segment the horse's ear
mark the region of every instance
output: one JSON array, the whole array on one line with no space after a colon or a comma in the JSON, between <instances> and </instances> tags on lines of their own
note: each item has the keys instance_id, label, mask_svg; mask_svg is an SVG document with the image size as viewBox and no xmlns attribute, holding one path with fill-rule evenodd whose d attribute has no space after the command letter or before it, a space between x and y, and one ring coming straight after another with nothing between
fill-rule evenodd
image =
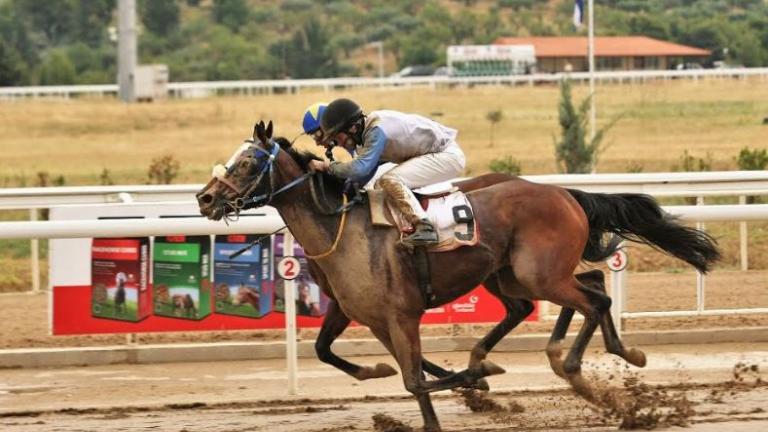
<instances>
[{"instance_id":1,"label":"horse's ear","mask_svg":"<svg viewBox=\"0 0 768 432\"><path fill-rule=\"evenodd\" d=\"M262 143L266 143L267 141L267 135L265 129L264 123L265 122L261 121L260 122L256 124L254 128L254 132L253 136L254 140L257 140Z\"/></svg>"},{"instance_id":2,"label":"horse's ear","mask_svg":"<svg viewBox=\"0 0 768 432\"><path fill-rule=\"evenodd\" d=\"M273 124L271 120L270 120L266 128L266 134L267 138L271 138L273 135Z\"/></svg>"}]
</instances>

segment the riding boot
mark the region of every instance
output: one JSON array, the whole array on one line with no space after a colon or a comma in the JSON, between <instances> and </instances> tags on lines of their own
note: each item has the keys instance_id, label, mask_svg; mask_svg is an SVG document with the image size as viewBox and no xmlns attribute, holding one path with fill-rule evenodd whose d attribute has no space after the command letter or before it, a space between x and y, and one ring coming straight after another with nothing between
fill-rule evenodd
<instances>
[{"instance_id":1,"label":"riding boot","mask_svg":"<svg viewBox=\"0 0 768 432\"><path fill-rule=\"evenodd\" d=\"M420 204L408 187L405 186L396 176L392 176L385 174L378 180L377 185L387 194L387 199L397 207L401 212L406 220L414 227L415 231L411 234L403 238L403 243L407 246L413 247L418 246L430 246L438 243L438 235L433 225L427 218L426 212L422 209Z\"/></svg>"},{"instance_id":2,"label":"riding boot","mask_svg":"<svg viewBox=\"0 0 768 432\"><path fill-rule=\"evenodd\" d=\"M402 239L402 243L410 247L427 246L432 246L439 243L439 239L438 234L433 225L429 220L425 218L417 222L414 232L406 236Z\"/></svg>"}]
</instances>

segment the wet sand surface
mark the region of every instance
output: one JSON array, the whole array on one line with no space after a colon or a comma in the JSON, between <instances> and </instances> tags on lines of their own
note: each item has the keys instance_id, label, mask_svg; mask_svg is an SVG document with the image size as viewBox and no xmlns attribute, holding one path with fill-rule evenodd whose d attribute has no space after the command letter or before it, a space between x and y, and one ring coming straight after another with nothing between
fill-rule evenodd
<instances>
[{"instance_id":1,"label":"wet sand surface","mask_svg":"<svg viewBox=\"0 0 768 432\"><path fill-rule=\"evenodd\" d=\"M313 431L421 430L421 417L416 402L404 390L400 376L360 382L316 360L300 359L299 395L289 396L283 360L268 360L232 362L104 366L51 369L0 369L0 429L4 431L203 431ZM494 353L488 358L506 369L507 373L489 378L491 393L477 396L490 402L487 409L472 409L459 393L443 392L432 395L444 431L521 430L615 430L631 416L633 426L661 430L679 429L675 424L686 425L692 430L713 431L768 431L768 387L762 377L768 368L768 343L748 344L686 345L643 347L649 359L645 370L626 366L624 362L595 349L589 349L583 371L599 392L622 394L622 413L586 402L550 371L544 353ZM457 370L466 365L468 353L430 353L430 360ZM394 365L390 357L351 357L358 364L374 364L381 361Z\"/></svg>"}]
</instances>

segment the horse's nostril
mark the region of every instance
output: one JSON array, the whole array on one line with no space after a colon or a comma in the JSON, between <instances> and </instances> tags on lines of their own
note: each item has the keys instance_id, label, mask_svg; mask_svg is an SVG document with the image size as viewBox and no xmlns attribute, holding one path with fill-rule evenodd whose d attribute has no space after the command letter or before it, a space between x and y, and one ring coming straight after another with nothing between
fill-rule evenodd
<instances>
[{"instance_id":1,"label":"horse's nostril","mask_svg":"<svg viewBox=\"0 0 768 432\"><path fill-rule=\"evenodd\" d=\"M213 196L210 194L205 194L200 197L199 198L199 202L206 205L211 204L213 201Z\"/></svg>"}]
</instances>

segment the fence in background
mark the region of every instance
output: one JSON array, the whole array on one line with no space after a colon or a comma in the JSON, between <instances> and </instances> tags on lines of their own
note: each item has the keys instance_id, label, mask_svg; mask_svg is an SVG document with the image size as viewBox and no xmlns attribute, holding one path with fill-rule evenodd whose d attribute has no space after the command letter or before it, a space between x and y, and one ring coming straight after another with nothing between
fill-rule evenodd
<instances>
[{"instance_id":1,"label":"fence in background","mask_svg":"<svg viewBox=\"0 0 768 432\"><path fill-rule=\"evenodd\" d=\"M307 89L321 90L326 92L336 89L371 87L425 86L433 88L441 86L472 85L529 85L558 82L566 78L579 82L587 82L590 75L587 71L570 73L470 77L429 76L404 78L398 77L383 78L361 77L310 79L214 81L204 82L174 82L167 84L169 96L179 98L204 97L219 94L269 94L275 92L295 92ZM632 83L653 80L721 78L742 79L753 77L768 78L768 68L736 68L732 69L670 70L608 71L595 72L595 78L598 83ZM0 100L8 100L45 97L68 98L78 96L116 96L118 91L117 84L97 85L31 86L25 87L0 87Z\"/></svg>"},{"instance_id":2,"label":"fence in background","mask_svg":"<svg viewBox=\"0 0 768 432\"><path fill-rule=\"evenodd\" d=\"M88 187L21 188L0 190L0 210L19 209L30 209L30 222L0 222L0 238L32 238L33 290L39 290L37 244L38 238L71 238L105 236L137 236L160 235L170 232L186 232L190 234L203 234L272 230L280 225L280 219L272 209L266 209L269 214L262 218L244 218L239 222L230 226L201 219L166 219L74 221L36 221L37 209L68 205L144 202L168 203L173 202L194 203L194 195L203 185L173 185L169 186L118 186ZM530 181L604 193L628 192L645 193L659 197L697 197L697 206L666 206L665 210L685 220L701 223L708 221L740 221L740 248L741 270L748 270L747 235L746 220L768 220L768 205L746 205L746 196L768 195L768 171L744 171L737 172L658 173L525 176ZM704 315L742 313L767 313L768 308L705 310L704 305L704 275L697 277L697 310L688 311L624 312L625 289L623 271L612 273L612 292L615 306L612 311L617 326L621 328L621 318L636 317ZM738 196L740 204L724 205L703 205L707 196Z\"/></svg>"}]
</instances>

